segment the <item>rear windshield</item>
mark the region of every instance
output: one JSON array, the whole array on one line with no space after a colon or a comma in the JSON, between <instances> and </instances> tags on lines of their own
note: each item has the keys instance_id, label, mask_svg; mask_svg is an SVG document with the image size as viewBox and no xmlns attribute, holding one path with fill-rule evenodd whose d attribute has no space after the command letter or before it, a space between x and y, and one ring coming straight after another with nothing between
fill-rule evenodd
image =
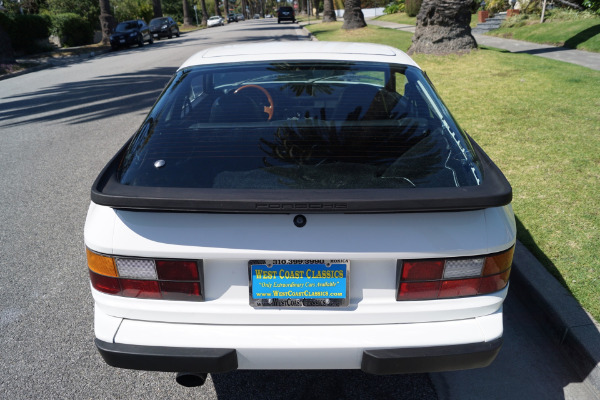
<instances>
[{"instance_id":1,"label":"rear windshield","mask_svg":"<svg viewBox=\"0 0 600 400\"><path fill-rule=\"evenodd\" d=\"M154 19L150 21L150 26L159 26L163 24L168 24L169 22L170 21L166 18L163 18L159 19Z\"/></svg>"},{"instance_id":2,"label":"rear windshield","mask_svg":"<svg viewBox=\"0 0 600 400\"><path fill-rule=\"evenodd\" d=\"M129 30L136 29L138 28L138 24L137 21L128 21L130 22L125 22L119 23L115 29L115 32L125 32Z\"/></svg>"},{"instance_id":3,"label":"rear windshield","mask_svg":"<svg viewBox=\"0 0 600 400\"><path fill-rule=\"evenodd\" d=\"M137 186L193 188L266 189L359 189L382 188L430 188L475 186L481 183L482 175L479 163L470 144L420 70L413 67L375 63L339 62L268 62L262 63L194 67L178 72L132 140L117 171L120 184Z\"/></svg>"}]
</instances>

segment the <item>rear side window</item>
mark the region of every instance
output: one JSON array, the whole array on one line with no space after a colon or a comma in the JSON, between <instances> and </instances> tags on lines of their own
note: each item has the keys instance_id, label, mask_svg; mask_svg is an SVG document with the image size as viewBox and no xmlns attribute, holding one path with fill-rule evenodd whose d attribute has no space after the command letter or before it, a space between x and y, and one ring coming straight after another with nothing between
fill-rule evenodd
<instances>
[{"instance_id":1,"label":"rear side window","mask_svg":"<svg viewBox=\"0 0 600 400\"><path fill-rule=\"evenodd\" d=\"M482 182L481 168L470 143L418 68L380 63L334 62L278 62L235 65L200 66L178 72L132 140L117 171L117 178L121 184L134 186L237 189L332 189L431 188L475 186Z\"/></svg>"}]
</instances>

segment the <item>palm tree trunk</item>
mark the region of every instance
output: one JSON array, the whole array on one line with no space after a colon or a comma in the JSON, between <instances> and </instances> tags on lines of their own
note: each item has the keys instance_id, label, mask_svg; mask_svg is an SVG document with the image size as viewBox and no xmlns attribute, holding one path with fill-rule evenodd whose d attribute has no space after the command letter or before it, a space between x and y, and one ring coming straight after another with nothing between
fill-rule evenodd
<instances>
[{"instance_id":1,"label":"palm tree trunk","mask_svg":"<svg viewBox=\"0 0 600 400\"><path fill-rule=\"evenodd\" d=\"M477 44L471 33L470 22L471 16L470 12L471 0L424 0L417 16L417 26L412 40L412 44L408 51L409 54L417 53L436 54L464 53L477 48Z\"/></svg>"},{"instance_id":2,"label":"palm tree trunk","mask_svg":"<svg viewBox=\"0 0 600 400\"><path fill-rule=\"evenodd\" d=\"M102 39L101 43L104 45L110 45L110 36L117 23L111 12L112 11L109 0L99 0L100 12L100 16L99 16L102 33Z\"/></svg>"},{"instance_id":3,"label":"palm tree trunk","mask_svg":"<svg viewBox=\"0 0 600 400\"><path fill-rule=\"evenodd\" d=\"M346 0L345 3L344 20L343 29L356 29L365 27L367 25L365 21L364 16L361 9L361 0Z\"/></svg>"},{"instance_id":4,"label":"palm tree trunk","mask_svg":"<svg viewBox=\"0 0 600 400\"><path fill-rule=\"evenodd\" d=\"M324 0L323 7L323 18L322 22L332 22L336 21L336 16L334 8L333 0Z\"/></svg>"},{"instance_id":5,"label":"palm tree trunk","mask_svg":"<svg viewBox=\"0 0 600 400\"><path fill-rule=\"evenodd\" d=\"M248 19L247 11L246 10L247 4L247 0L241 0L242 10L242 14L244 15L245 19Z\"/></svg>"},{"instance_id":6,"label":"palm tree trunk","mask_svg":"<svg viewBox=\"0 0 600 400\"><path fill-rule=\"evenodd\" d=\"M222 16L219 6L219 0L215 0L215 13L217 16L222 17Z\"/></svg>"},{"instance_id":7,"label":"palm tree trunk","mask_svg":"<svg viewBox=\"0 0 600 400\"><path fill-rule=\"evenodd\" d=\"M186 26L192 26L193 24L192 18L190 17L189 13L189 9L188 0L182 0L183 14L183 25Z\"/></svg>"},{"instance_id":8,"label":"palm tree trunk","mask_svg":"<svg viewBox=\"0 0 600 400\"><path fill-rule=\"evenodd\" d=\"M161 0L152 0L153 8L154 18L162 17L163 16L162 9Z\"/></svg>"},{"instance_id":9,"label":"palm tree trunk","mask_svg":"<svg viewBox=\"0 0 600 400\"><path fill-rule=\"evenodd\" d=\"M207 8L205 0L201 0L202 14L202 24L205 28L207 26L208 14Z\"/></svg>"}]
</instances>

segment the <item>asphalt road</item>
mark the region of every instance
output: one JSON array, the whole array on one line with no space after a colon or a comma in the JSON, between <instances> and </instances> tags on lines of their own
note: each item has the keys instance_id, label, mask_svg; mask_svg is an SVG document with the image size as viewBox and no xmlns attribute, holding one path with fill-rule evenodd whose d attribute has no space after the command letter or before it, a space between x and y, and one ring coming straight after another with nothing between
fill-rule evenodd
<instances>
[{"instance_id":1,"label":"asphalt road","mask_svg":"<svg viewBox=\"0 0 600 400\"><path fill-rule=\"evenodd\" d=\"M277 24L275 19L243 22L183 35L179 38L158 41L151 45L109 53L82 62L44 70L0 81L0 398L7 399L125 399L176 399L181 398L218 399L302 399L321 398L334 399L357 398L393 399L544 398L594 398L584 385L579 382L545 336L543 330L533 322L516 296L510 294L506 307L506 344L497 361L491 367L481 370L427 375L373 376L354 371L242 371L211 376L203 388L189 389L175 384L174 374L121 370L105 366L93 344L93 302L90 294L83 242L83 229L92 182L105 164L134 132L177 67L193 53L208 46L238 42L272 40L307 40L296 24Z\"/></svg>"}]
</instances>

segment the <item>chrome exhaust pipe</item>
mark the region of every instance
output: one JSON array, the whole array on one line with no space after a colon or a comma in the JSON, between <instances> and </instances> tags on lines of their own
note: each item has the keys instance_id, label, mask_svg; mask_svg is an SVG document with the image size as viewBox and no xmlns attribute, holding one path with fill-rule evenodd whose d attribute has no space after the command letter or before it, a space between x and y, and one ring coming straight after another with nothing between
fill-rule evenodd
<instances>
[{"instance_id":1,"label":"chrome exhaust pipe","mask_svg":"<svg viewBox=\"0 0 600 400\"><path fill-rule=\"evenodd\" d=\"M181 385L187 387L197 387L202 386L205 382L207 378L208 373L190 372L178 372L176 376L176 382Z\"/></svg>"}]
</instances>

